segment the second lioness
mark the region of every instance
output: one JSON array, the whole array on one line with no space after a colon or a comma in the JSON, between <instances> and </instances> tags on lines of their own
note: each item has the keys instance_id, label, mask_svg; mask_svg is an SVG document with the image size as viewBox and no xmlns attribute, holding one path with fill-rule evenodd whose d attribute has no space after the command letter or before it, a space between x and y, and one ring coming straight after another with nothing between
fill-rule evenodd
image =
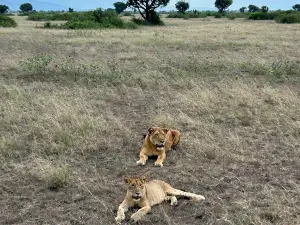
<instances>
[{"instance_id":1,"label":"second lioness","mask_svg":"<svg viewBox=\"0 0 300 225\"><path fill-rule=\"evenodd\" d=\"M166 152L171 149L171 147L178 144L180 140L180 132L177 130L163 128L157 127L152 127L148 129L148 133L145 138L140 154L140 160L136 162L140 165L145 165L146 162L149 156L158 156L154 166L158 166L162 167L163 165L163 161L165 160L166 156Z\"/></svg>"}]
</instances>

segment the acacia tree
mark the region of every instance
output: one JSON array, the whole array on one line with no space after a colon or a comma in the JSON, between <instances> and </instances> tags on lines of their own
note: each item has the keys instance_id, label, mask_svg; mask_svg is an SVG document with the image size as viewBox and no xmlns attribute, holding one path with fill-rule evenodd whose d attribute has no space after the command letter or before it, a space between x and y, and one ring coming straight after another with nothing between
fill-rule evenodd
<instances>
[{"instance_id":1,"label":"acacia tree","mask_svg":"<svg viewBox=\"0 0 300 225\"><path fill-rule=\"evenodd\" d=\"M116 2L113 4L115 8L115 10L117 13L118 14L122 13L127 7L127 4L122 2Z\"/></svg>"},{"instance_id":2,"label":"acacia tree","mask_svg":"<svg viewBox=\"0 0 300 225\"><path fill-rule=\"evenodd\" d=\"M251 12L257 12L261 9L257 6L253 5L249 5L248 7L248 11Z\"/></svg>"},{"instance_id":3,"label":"acacia tree","mask_svg":"<svg viewBox=\"0 0 300 225\"><path fill-rule=\"evenodd\" d=\"M8 12L9 8L8 6L4 5L0 5L0 14L3 14Z\"/></svg>"},{"instance_id":4,"label":"acacia tree","mask_svg":"<svg viewBox=\"0 0 300 225\"><path fill-rule=\"evenodd\" d=\"M248 7L242 7L239 9L241 13L244 13L247 8Z\"/></svg>"},{"instance_id":5,"label":"acacia tree","mask_svg":"<svg viewBox=\"0 0 300 225\"><path fill-rule=\"evenodd\" d=\"M295 4L292 8L295 10L300 11L300 4Z\"/></svg>"},{"instance_id":6,"label":"acacia tree","mask_svg":"<svg viewBox=\"0 0 300 225\"><path fill-rule=\"evenodd\" d=\"M155 10L160 7L165 6L169 3L170 0L128 0L127 4L128 6L138 10L141 15L147 22L151 23L155 22L153 20L155 19L156 15Z\"/></svg>"},{"instance_id":7,"label":"acacia tree","mask_svg":"<svg viewBox=\"0 0 300 225\"><path fill-rule=\"evenodd\" d=\"M262 12L268 12L269 10L270 9L266 6L262 6L261 9Z\"/></svg>"},{"instance_id":8,"label":"acacia tree","mask_svg":"<svg viewBox=\"0 0 300 225\"><path fill-rule=\"evenodd\" d=\"M233 1L231 0L216 0L215 3L215 7L218 8L218 9L220 13L224 13L227 8L231 5L232 5Z\"/></svg>"},{"instance_id":9,"label":"acacia tree","mask_svg":"<svg viewBox=\"0 0 300 225\"><path fill-rule=\"evenodd\" d=\"M182 0L180 1L178 1L175 5L176 8L179 12L184 13L189 9L189 3Z\"/></svg>"},{"instance_id":10,"label":"acacia tree","mask_svg":"<svg viewBox=\"0 0 300 225\"><path fill-rule=\"evenodd\" d=\"M28 3L25 3L20 5L20 10L23 12L27 12L32 11L33 7L32 8L32 4Z\"/></svg>"}]
</instances>

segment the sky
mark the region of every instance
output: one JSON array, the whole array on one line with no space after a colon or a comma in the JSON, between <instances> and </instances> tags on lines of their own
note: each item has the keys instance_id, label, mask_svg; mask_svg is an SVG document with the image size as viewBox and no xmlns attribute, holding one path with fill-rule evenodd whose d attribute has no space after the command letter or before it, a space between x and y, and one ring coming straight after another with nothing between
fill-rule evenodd
<instances>
[{"instance_id":1,"label":"sky","mask_svg":"<svg viewBox=\"0 0 300 225\"><path fill-rule=\"evenodd\" d=\"M1 2L6 3L11 3L7 5L13 5L16 7L9 7L12 8L18 7L20 2L32 2L33 6L36 5L40 6L41 5L45 6L44 2L50 3L49 7L52 3L52 7L56 8L59 4L63 8L71 7L77 10L81 10L94 9L99 7L106 8L113 8L113 3L117 1L121 1L126 2L126 0L86 0L82 1L76 0L0 0L0 5ZM242 7L251 4L260 6L267 5L271 10L282 9L291 9L293 5L298 4L300 0L240 0L233 0L232 6L230 6L229 10L237 10ZM190 5L190 9L207 10L215 9L214 4L215 0L189 0ZM164 9L169 10L175 10L174 4L179 0L171 0L167 7Z\"/></svg>"}]
</instances>

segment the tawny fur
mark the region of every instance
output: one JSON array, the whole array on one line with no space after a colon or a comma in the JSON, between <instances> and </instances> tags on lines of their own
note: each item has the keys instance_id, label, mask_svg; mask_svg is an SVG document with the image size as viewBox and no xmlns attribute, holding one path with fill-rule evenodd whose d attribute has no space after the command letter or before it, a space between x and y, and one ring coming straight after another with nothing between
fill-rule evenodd
<instances>
[{"instance_id":1,"label":"tawny fur","mask_svg":"<svg viewBox=\"0 0 300 225\"><path fill-rule=\"evenodd\" d=\"M118 209L117 215L115 219L117 223L121 223L125 218L125 214L129 208L136 205L140 207L140 208L136 213L132 214L131 219L135 222L139 221L143 216L150 212L152 206L159 204L164 201L171 201L171 205L177 205L177 200L176 196L184 196L192 199L197 201L204 200L204 196L182 191L174 188L166 182L159 180L153 180L146 183L145 178L125 178L125 182L127 185L127 192L125 198L121 204Z\"/></svg>"},{"instance_id":2,"label":"tawny fur","mask_svg":"<svg viewBox=\"0 0 300 225\"><path fill-rule=\"evenodd\" d=\"M142 148L140 152L140 160L136 162L139 165L145 165L146 162L149 156L158 156L154 166L158 166L162 167L163 165L163 161L165 160L166 156L166 152L170 150L175 145L179 144L180 140L180 132L177 130L163 128L157 127L153 127L149 128L148 133L145 138L144 141Z\"/></svg>"}]
</instances>

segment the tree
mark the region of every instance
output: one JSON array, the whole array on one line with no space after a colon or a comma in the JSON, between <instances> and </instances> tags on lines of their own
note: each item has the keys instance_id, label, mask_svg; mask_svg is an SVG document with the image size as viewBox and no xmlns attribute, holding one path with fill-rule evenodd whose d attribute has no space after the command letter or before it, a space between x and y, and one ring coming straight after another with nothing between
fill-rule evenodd
<instances>
[{"instance_id":1,"label":"tree","mask_svg":"<svg viewBox=\"0 0 300 225\"><path fill-rule=\"evenodd\" d=\"M25 3L20 5L20 10L23 12L27 12L32 11L33 8L31 4L29 3Z\"/></svg>"},{"instance_id":2,"label":"tree","mask_svg":"<svg viewBox=\"0 0 300 225\"><path fill-rule=\"evenodd\" d=\"M74 12L74 9L69 7L68 12L69 10L69 14L70 13Z\"/></svg>"},{"instance_id":3,"label":"tree","mask_svg":"<svg viewBox=\"0 0 300 225\"><path fill-rule=\"evenodd\" d=\"M179 12L184 13L189 9L189 3L182 0L180 1L178 1L175 5L176 8Z\"/></svg>"},{"instance_id":4,"label":"tree","mask_svg":"<svg viewBox=\"0 0 300 225\"><path fill-rule=\"evenodd\" d=\"M248 7L248 11L251 12L257 12L261 9L257 6L253 5L249 5Z\"/></svg>"},{"instance_id":5,"label":"tree","mask_svg":"<svg viewBox=\"0 0 300 225\"><path fill-rule=\"evenodd\" d=\"M167 6L170 0L128 0L127 4L128 6L138 10L142 17L148 22L152 24L159 20L159 17L155 11L155 9L156 9L163 6Z\"/></svg>"},{"instance_id":6,"label":"tree","mask_svg":"<svg viewBox=\"0 0 300 225\"><path fill-rule=\"evenodd\" d=\"M247 8L248 7L241 7L240 10L241 13L244 13Z\"/></svg>"},{"instance_id":7,"label":"tree","mask_svg":"<svg viewBox=\"0 0 300 225\"><path fill-rule=\"evenodd\" d=\"M262 6L261 9L262 12L268 12L269 8L266 6Z\"/></svg>"},{"instance_id":8,"label":"tree","mask_svg":"<svg viewBox=\"0 0 300 225\"><path fill-rule=\"evenodd\" d=\"M224 13L225 11L233 2L232 0L216 0L215 3L215 7L218 8L218 9L220 13Z\"/></svg>"},{"instance_id":9,"label":"tree","mask_svg":"<svg viewBox=\"0 0 300 225\"><path fill-rule=\"evenodd\" d=\"M3 14L8 12L9 8L8 6L4 5L0 5L0 14Z\"/></svg>"},{"instance_id":10,"label":"tree","mask_svg":"<svg viewBox=\"0 0 300 225\"><path fill-rule=\"evenodd\" d=\"M295 10L300 11L300 4L295 4L292 8Z\"/></svg>"},{"instance_id":11,"label":"tree","mask_svg":"<svg viewBox=\"0 0 300 225\"><path fill-rule=\"evenodd\" d=\"M115 8L115 10L117 13L118 14L122 13L127 7L127 4L122 2L116 2L113 4Z\"/></svg>"}]
</instances>

